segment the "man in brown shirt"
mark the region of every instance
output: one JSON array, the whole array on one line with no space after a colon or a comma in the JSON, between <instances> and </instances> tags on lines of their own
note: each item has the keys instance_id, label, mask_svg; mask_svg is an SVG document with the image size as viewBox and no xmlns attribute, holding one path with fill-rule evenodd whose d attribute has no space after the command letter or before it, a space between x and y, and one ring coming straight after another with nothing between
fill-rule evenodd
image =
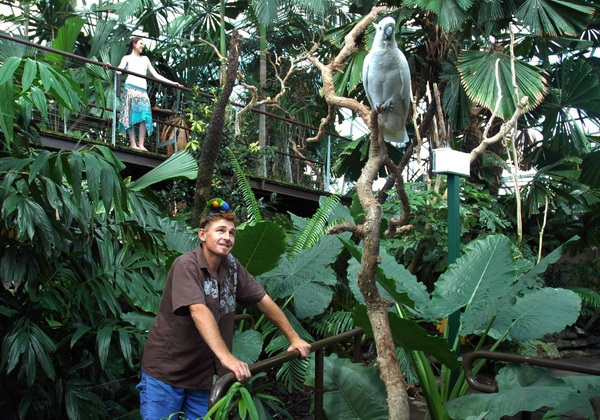
<instances>
[{"instance_id":1,"label":"man in brown shirt","mask_svg":"<svg viewBox=\"0 0 600 420\"><path fill-rule=\"evenodd\" d=\"M198 233L201 243L195 250L184 254L175 260L169 272L158 314L149 335L142 362L142 378L139 385L141 406L140 410L143 420L156 420L181 411L184 418L195 419L206 414L213 376L233 372L238 381L245 381L251 377L248 365L238 359L231 353L235 307L236 302L244 306L255 305L280 329L291 344L287 351L298 350L303 358L308 357L311 346L299 337L281 310L265 292L263 288L230 253L235 241L237 219L225 202L222 206L204 215Z\"/></svg>"}]
</instances>

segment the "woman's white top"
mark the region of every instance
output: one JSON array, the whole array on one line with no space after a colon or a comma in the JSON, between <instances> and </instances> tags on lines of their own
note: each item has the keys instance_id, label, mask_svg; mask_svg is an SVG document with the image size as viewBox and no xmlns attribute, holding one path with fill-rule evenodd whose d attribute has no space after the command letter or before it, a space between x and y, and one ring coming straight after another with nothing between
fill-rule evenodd
<instances>
[{"instance_id":1,"label":"woman's white top","mask_svg":"<svg viewBox=\"0 0 600 420\"><path fill-rule=\"evenodd\" d=\"M141 74L146 75L150 66L151 66L149 60L147 56L141 56L137 57L135 56L129 55L124 57L119 67L129 70L133 72ZM125 83L130 84L147 90L147 80L141 77L128 74Z\"/></svg>"}]
</instances>

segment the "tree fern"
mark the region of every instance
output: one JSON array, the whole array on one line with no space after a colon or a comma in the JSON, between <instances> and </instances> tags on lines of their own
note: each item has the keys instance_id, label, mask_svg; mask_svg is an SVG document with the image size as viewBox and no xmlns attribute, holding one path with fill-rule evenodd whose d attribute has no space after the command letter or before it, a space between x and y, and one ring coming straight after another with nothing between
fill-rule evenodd
<instances>
[{"instance_id":1,"label":"tree fern","mask_svg":"<svg viewBox=\"0 0 600 420\"><path fill-rule=\"evenodd\" d=\"M259 221L263 220L258 203L249 183L247 178L244 173L242 168L231 149L227 148L230 158L229 160L240 186L244 202L247 208L249 221Z\"/></svg>"},{"instance_id":2,"label":"tree fern","mask_svg":"<svg viewBox=\"0 0 600 420\"><path fill-rule=\"evenodd\" d=\"M310 219L298 236L288 256L288 258L292 256L301 250L309 248L314 245L325 232L329 217L333 214L340 202L340 198L336 195L332 195L321 201L318 210Z\"/></svg>"}]
</instances>

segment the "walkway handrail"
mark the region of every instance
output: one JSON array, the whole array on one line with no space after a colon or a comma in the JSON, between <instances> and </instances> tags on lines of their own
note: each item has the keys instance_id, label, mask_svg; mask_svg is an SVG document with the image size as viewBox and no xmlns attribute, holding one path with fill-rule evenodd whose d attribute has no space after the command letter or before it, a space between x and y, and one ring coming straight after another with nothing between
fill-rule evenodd
<instances>
[{"instance_id":1,"label":"walkway handrail","mask_svg":"<svg viewBox=\"0 0 600 420\"><path fill-rule=\"evenodd\" d=\"M538 366L568 371L581 373L600 376L600 367L591 366L551 359L526 356L507 353L488 351L478 351L463 355L463 364L465 377L470 386L476 390L487 393L493 393L498 391L497 385L484 384L480 382L473 376L472 369L476 360L483 359L496 360L527 365Z\"/></svg>"},{"instance_id":2,"label":"walkway handrail","mask_svg":"<svg viewBox=\"0 0 600 420\"><path fill-rule=\"evenodd\" d=\"M14 37L0 32L0 38L15 42L61 55L89 64L97 65L104 68L119 72L133 75L181 90L188 92L193 92L193 90L184 86L176 85L171 83L167 83L156 78L116 67L110 64L90 59L85 57L39 44L20 38ZM317 132L318 128L295 120L266 111L261 110L258 108L253 107L249 110L253 112L265 115L285 122L312 130ZM327 131L325 134L339 138L348 141L352 140L337 133ZM198 92L199 95L214 100L217 96L203 92ZM242 108L246 105L233 102L229 102L234 106Z\"/></svg>"},{"instance_id":3,"label":"walkway handrail","mask_svg":"<svg viewBox=\"0 0 600 420\"><path fill-rule=\"evenodd\" d=\"M323 361L324 357L323 352L324 348L347 340L354 337L353 360L356 361L360 358L360 337L363 333L362 328L356 328L347 332L343 333L317 341L311 344L311 353L316 351L315 372L315 420L324 420L323 403ZM252 375L259 373L272 368L280 366L284 363L300 357L300 353L297 349L293 351L287 352L259 361L249 366L250 371ZM228 373L219 378L212 388L209 400L209 408L213 406L223 396L236 381L236 376L232 373Z\"/></svg>"}]
</instances>

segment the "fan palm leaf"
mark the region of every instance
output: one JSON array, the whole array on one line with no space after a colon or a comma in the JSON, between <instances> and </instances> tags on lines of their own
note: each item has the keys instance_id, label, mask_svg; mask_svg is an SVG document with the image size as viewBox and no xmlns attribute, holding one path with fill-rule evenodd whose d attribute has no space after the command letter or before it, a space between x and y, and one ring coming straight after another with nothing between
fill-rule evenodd
<instances>
[{"instance_id":1,"label":"fan palm leaf","mask_svg":"<svg viewBox=\"0 0 600 420\"><path fill-rule=\"evenodd\" d=\"M503 99L496 114L501 118L507 120L513 115L516 109L516 102L512 82L511 57L505 53L494 51L488 52L469 50L461 53L458 59L457 66L465 91L471 100L491 110L495 110L500 94ZM541 102L547 91L547 83L545 78L539 73L538 69L522 61L515 60L516 81L519 92L519 101L523 95L529 98L527 110L534 108Z\"/></svg>"},{"instance_id":2,"label":"fan palm leaf","mask_svg":"<svg viewBox=\"0 0 600 420\"><path fill-rule=\"evenodd\" d=\"M475 0L409 0L404 2L404 6L409 8L414 7L418 7L434 13L437 15L437 24L449 32L458 29L460 26L468 17L467 12L473 4Z\"/></svg>"},{"instance_id":3,"label":"fan palm leaf","mask_svg":"<svg viewBox=\"0 0 600 420\"><path fill-rule=\"evenodd\" d=\"M559 36L564 35L578 35L588 24L594 13L594 8L586 5L577 3L557 0L526 0L519 8L516 12L516 17L521 20L531 28L536 34L541 35Z\"/></svg>"}]
</instances>

